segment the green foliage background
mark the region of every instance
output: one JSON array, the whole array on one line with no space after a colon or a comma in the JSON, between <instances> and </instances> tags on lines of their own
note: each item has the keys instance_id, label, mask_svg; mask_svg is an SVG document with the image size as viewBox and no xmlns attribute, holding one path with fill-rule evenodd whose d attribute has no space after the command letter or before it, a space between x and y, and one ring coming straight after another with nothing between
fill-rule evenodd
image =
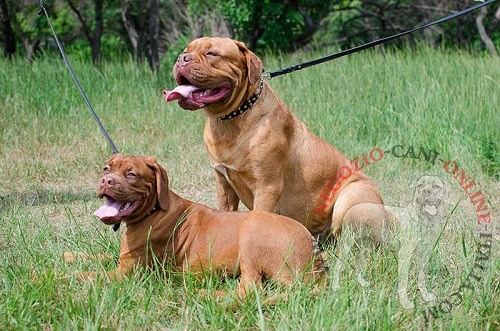
<instances>
[{"instance_id":1,"label":"green foliage background","mask_svg":"<svg viewBox=\"0 0 500 331\"><path fill-rule=\"evenodd\" d=\"M462 9L475 5L476 1L433 0L423 3L419 0L403 1L382 0L378 1L300 0L247 0L243 1L229 0L158 0L160 23L160 55L172 59L182 50L189 41L202 35L224 35L246 42L254 52L262 55L267 52L291 52L302 49L317 49L334 45L340 48L350 47L412 28ZM109 60L134 56L126 31L121 20L121 5L127 5L127 13L139 29L147 29L146 15L149 2L137 2L130 0L97 0L103 3L104 13L104 32L102 38L102 58ZM392 45L402 46L409 42L413 44L423 42L436 46L457 47L476 53L486 51L478 33L475 20L478 12L474 12L458 19L393 42ZM20 35L21 31L29 41L40 40L40 50L56 50L45 17L36 14L39 8L37 1L1 0L6 2L15 28L18 53L23 54ZM45 4L57 33L64 42L68 51L84 58L90 57L89 45L82 32L80 23L68 4L69 0L47 0ZM489 12L484 21L490 37L496 45L500 45L500 31L495 13L499 5L494 3L489 6ZM77 2L90 28L94 28L93 5L95 0ZM0 38L4 32L0 26Z\"/></svg>"}]
</instances>

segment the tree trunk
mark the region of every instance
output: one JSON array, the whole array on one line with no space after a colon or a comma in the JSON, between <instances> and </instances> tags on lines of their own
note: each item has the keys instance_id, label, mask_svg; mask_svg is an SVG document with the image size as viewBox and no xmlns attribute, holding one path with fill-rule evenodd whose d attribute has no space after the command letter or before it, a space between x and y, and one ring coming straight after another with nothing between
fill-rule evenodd
<instances>
[{"instance_id":1,"label":"tree trunk","mask_svg":"<svg viewBox=\"0 0 500 331\"><path fill-rule=\"evenodd\" d=\"M299 6L297 6L296 9L301 15L303 17L305 26L305 30L303 34L294 41L294 48L298 48L310 42L314 34L319 28L320 27L319 22L314 22L306 10ZM317 20L321 22L321 19Z\"/></svg>"},{"instance_id":2,"label":"tree trunk","mask_svg":"<svg viewBox=\"0 0 500 331\"><path fill-rule=\"evenodd\" d=\"M101 47L101 39L103 32L103 0L94 0L94 9L95 27L93 33L91 30L84 15L74 3L70 0L66 0L66 1L77 17L82 26L82 30L91 48L91 54L92 60L94 64L98 63L100 59Z\"/></svg>"},{"instance_id":3,"label":"tree trunk","mask_svg":"<svg viewBox=\"0 0 500 331\"><path fill-rule=\"evenodd\" d=\"M91 41L92 60L94 64L98 63L100 60L101 54L100 56L101 50L101 39L103 32L103 5L102 0L95 0L95 27Z\"/></svg>"},{"instance_id":4,"label":"tree trunk","mask_svg":"<svg viewBox=\"0 0 500 331\"><path fill-rule=\"evenodd\" d=\"M40 44L40 40L38 39L30 40L29 38L24 32L20 24L15 17L16 16L12 16L12 18L11 22L14 27L19 38L20 38L26 53L26 55L27 61L31 63L35 54L35 53L38 49Z\"/></svg>"},{"instance_id":5,"label":"tree trunk","mask_svg":"<svg viewBox=\"0 0 500 331\"><path fill-rule=\"evenodd\" d=\"M480 12L476 18L476 25L482 41L483 41L491 55L497 57L498 53L491 39L488 35L484 27L483 21L488 11L487 7L482 7L480 11Z\"/></svg>"},{"instance_id":6,"label":"tree trunk","mask_svg":"<svg viewBox=\"0 0 500 331\"><path fill-rule=\"evenodd\" d=\"M0 0L0 14L2 22L2 26L3 44L4 54L6 58L11 58L16 50L16 46L15 35L11 24L9 12L7 4L5 0Z\"/></svg>"},{"instance_id":7,"label":"tree trunk","mask_svg":"<svg viewBox=\"0 0 500 331\"><path fill-rule=\"evenodd\" d=\"M136 28L134 23L133 22L128 16L127 14L128 8L126 1L122 0L121 2L120 0L121 10L121 17L130 42L134 52L134 58L138 58L139 35Z\"/></svg>"},{"instance_id":8,"label":"tree trunk","mask_svg":"<svg viewBox=\"0 0 500 331\"><path fill-rule=\"evenodd\" d=\"M158 43L159 33L159 16L158 0L150 0L149 13L149 22L148 26L149 30L149 60L151 68L155 71L158 69L159 65Z\"/></svg>"},{"instance_id":9,"label":"tree trunk","mask_svg":"<svg viewBox=\"0 0 500 331\"><path fill-rule=\"evenodd\" d=\"M158 43L159 37L159 0L152 0L137 2L128 2L125 0L120 0L122 21L129 37L130 42L134 50L134 57L140 64L146 59L152 70L156 71L159 66L159 47Z\"/></svg>"},{"instance_id":10,"label":"tree trunk","mask_svg":"<svg viewBox=\"0 0 500 331\"><path fill-rule=\"evenodd\" d=\"M145 4L144 1L140 1L139 10L139 15L136 20L138 29L138 58L137 58L140 63L143 63L145 56L149 61L148 47L148 43L147 39L148 35L146 28L146 24L148 15L148 4Z\"/></svg>"},{"instance_id":11,"label":"tree trunk","mask_svg":"<svg viewBox=\"0 0 500 331\"><path fill-rule=\"evenodd\" d=\"M262 18L261 20L262 12L262 5L258 5L260 6L255 6L252 13L252 17L251 21L253 22L253 27L251 31L249 31L249 35L247 36L248 46L249 49L255 49L258 41L260 39L264 32L265 28L263 25Z\"/></svg>"}]
</instances>

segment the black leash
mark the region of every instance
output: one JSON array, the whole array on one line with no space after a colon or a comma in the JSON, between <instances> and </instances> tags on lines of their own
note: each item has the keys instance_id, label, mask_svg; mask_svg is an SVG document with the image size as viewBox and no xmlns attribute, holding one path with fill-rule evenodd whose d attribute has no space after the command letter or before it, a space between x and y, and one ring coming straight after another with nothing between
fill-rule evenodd
<instances>
[{"instance_id":1,"label":"black leash","mask_svg":"<svg viewBox=\"0 0 500 331\"><path fill-rule=\"evenodd\" d=\"M333 54L322 58L291 66L271 72L265 72L263 76L269 79L316 65L354 53L366 49L382 44L394 39L429 27L466 14L492 3L497 0L489 0L477 5L447 16L435 21L407 31L383 38L358 46Z\"/></svg>"},{"instance_id":2,"label":"black leash","mask_svg":"<svg viewBox=\"0 0 500 331\"><path fill-rule=\"evenodd\" d=\"M103 134L111 147L114 154L118 153L118 151L112 140L108 134L90 103L73 70L69 62L62 46L60 42L52 25L45 7L43 0L39 0L41 9L38 13L39 16L44 12L47 19L54 36L56 43L65 62L71 74L74 81L82 96Z\"/></svg>"},{"instance_id":3,"label":"black leash","mask_svg":"<svg viewBox=\"0 0 500 331\"><path fill-rule=\"evenodd\" d=\"M37 15L44 13L47 19L49 25L52 31L57 45L63 58L66 65L70 72L72 77L84 100L88 108L92 114L100 129L103 134L108 142L114 154L119 153L111 138L102 124L93 108L90 103L74 72L69 62L62 46L52 25L48 14L45 7L43 0L39 0L40 6L41 8ZM113 225L113 230L116 231L120 228L120 223L118 223Z\"/></svg>"},{"instance_id":4,"label":"black leash","mask_svg":"<svg viewBox=\"0 0 500 331\"><path fill-rule=\"evenodd\" d=\"M489 0L477 5L445 17L438 20L421 26L404 32L380 39L343 51L318 59L288 67L272 72L267 72L263 74L263 77L270 79L281 75L296 71L319 64L338 58L372 47L379 45L400 37L440 23L461 16L490 4L497 0ZM101 131L111 147L114 154L119 153L111 138L108 134L91 105L72 68L69 62L62 46L52 25L44 4L43 0L39 0L41 9L37 14L40 15L44 13L54 36L56 43L77 87L79 90L87 106L91 112ZM113 225L113 230L116 231L120 228L120 223Z\"/></svg>"}]
</instances>

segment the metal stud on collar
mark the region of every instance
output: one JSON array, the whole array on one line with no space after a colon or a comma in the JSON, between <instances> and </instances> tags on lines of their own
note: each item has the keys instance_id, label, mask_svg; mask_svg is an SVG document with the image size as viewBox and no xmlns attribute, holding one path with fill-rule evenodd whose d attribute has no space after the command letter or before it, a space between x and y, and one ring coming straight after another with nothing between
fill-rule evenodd
<instances>
[{"instance_id":1,"label":"metal stud on collar","mask_svg":"<svg viewBox=\"0 0 500 331\"><path fill-rule=\"evenodd\" d=\"M257 93L256 93L249 99L244 102L239 108L232 112L228 114L218 118L218 120L228 120L236 117L242 114L252 107L256 101L257 101L261 94L263 90L264 84L264 77L262 76L261 75L259 89Z\"/></svg>"},{"instance_id":2,"label":"metal stud on collar","mask_svg":"<svg viewBox=\"0 0 500 331\"><path fill-rule=\"evenodd\" d=\"M146 217L151 215L155 213L156 211L160 209L160 206L158 201L153 208L146 216Z\"/></svg>"}]
</instances>

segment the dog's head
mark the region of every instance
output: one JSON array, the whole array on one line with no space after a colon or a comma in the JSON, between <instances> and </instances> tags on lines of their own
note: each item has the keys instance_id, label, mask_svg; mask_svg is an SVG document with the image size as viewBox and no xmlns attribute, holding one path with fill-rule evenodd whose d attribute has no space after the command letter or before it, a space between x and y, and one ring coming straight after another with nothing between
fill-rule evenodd
<instances>
[{"instance_id":1,"label":"dog's head","mask_svg":"<svg viewBox=\"0 0 500 331\"><path fill-rule=\"evenodd\" d=\"M437 215L439 207L440 207L446 194L446 186L444 181L439 176L426 175L419 178L414 184L415 191L413 198L413 208L415 208L417 212L425 214L429 216L433 216Z\"/></svg>"},{"instance_id":2,"label":"dog's head","mask_svg":"<svg viewBox=\"0 0 500 331\"><path fill-rule=\"evenodd\" d=\"M167 210L168 206L168 177L166 171L159 165L154 157L136 156L127 156L120 154L114 154L107 162L102 171L102 176L98 184L97 192L98 198L106 198L106 203L94 213L100 220L106 224L115 224L122 222L129 224L136 222L144 218L156 208Z\"/></svg>"},{"instance_id":3,"label":"dog's head","mask_svg":"<svg viewBox=\"0 0 500 331\"><path fill-rule=\"evenodd\" d=\"M262 62L257 56L246 48L244 43L227 38L214 38L204 37L192 41L179 56L174 68L174 75L179 86L172 91L164 91L167 101L178 100L178 104L184 109L193 110L203 108L206 115L214 118L222 116L234 110L257 90L262 72Z\"/></svg>"}]
</instances>

